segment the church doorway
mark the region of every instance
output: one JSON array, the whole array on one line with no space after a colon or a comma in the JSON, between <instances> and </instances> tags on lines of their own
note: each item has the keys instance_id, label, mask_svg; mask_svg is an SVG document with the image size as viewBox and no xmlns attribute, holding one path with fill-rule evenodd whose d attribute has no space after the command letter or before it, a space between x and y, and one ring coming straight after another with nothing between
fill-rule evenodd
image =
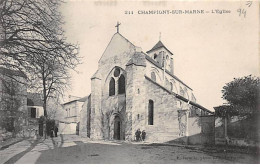
<instances>
[{"instance_id":1,"label":"church doorway","mask_svg":"<svg viewBox=\"0 0 260 167\"><path fill-rule=\"evenodd\" d=\"M120 139L121 133L121 121L119 117L120 116L115 116L114 123L114 139L116 140L120 140L121 138Z\"/></svg>"}]
</instances>

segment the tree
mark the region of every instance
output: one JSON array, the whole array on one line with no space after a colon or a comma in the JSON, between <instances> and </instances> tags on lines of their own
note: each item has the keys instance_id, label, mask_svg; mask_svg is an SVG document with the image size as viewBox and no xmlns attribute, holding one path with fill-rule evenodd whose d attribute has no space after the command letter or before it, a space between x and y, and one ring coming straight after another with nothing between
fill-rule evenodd
<instances>
[{"instance_id":1,"label":"tree","mask_svg":"<svg viewBox=\"0 0 260 167\"><path fill-rule=\"evenodd\" d=\"M24 85L16 81L20 80L19 81L25 80L25 76L21 73L17 71L11 71L4 68L0 68L0 129L3 128L10 132L16 132L20 130L21 129L21 125L24 120L26 120L27 113L25 113L26 109L25 110L26 100L26 89Z\"/></svg>"},{"instance_id":2,"label":"tree","mask_svg":"<svg viewBox=\"0 0 260 167\"><path fill-rule=\"evenodd\" d=\"M62 93L65 88L66 88L69 77L69 69L75 69L80 62L80 59L78 55L78 46L67 42L62 27L63 23L62 20L62 16L59 9L62 0L0 0L0 27L2 31L0 31L0 65L12 69L16 69L24 72L27 76L28 81L31 83L30 88L42 93L44 105L44 114L47 118L47 111L46 106L48 98L52 96L56 93Z\"/></svg>"},{"instance_id":3,"label":"tree","mask_svg":"<svg viewBox=\"0 0 260 167\"><path fill-rule=\"evenodd\" d=\"M256 114L259 113L259 104L260 97L259 99L260 91L260 80L258 77L254 77L250 75L240 78L234 78L234 80L228 83L224 86L222 91L223 95L222 98L228 101L228 105L219 106L217 109L215 108L217 116L218 115L222 115L223 117L223 114L227 113L231 116L235 115L242 116L251 116Z\"/></svg>"}]
</instances>

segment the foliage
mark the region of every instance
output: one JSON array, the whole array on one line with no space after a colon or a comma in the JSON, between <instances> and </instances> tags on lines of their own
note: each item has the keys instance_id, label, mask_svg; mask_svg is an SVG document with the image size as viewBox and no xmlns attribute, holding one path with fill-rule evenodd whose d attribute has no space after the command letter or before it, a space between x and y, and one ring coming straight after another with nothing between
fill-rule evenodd
<instances>
[{"instance_id":1,"label":"foliage","mask_svg":"<svg viewBox=\"0 0 260 167\"><path fill-rule=\"evenodd\" d=\"M257 77L253 77L251 75L240 78L234 78L234 80L228 83L224 86L222 91L223 95L222 98L228 101L228 105L224 105L217 107L215 107L216 115L217 116L222 117L228 114L230 116L235 116L233 115L242 116L250 116L258 113L259 111L259 107L260 83L260 79Z\"/></svg>"},{"instance_id":2,"label":"foliage","mask_svg":"<svg viewBox=\"0 0 260 167\"><path fill-rule=\"evenodd\" d=\"M226 100L232 105L236 105L252 107L256 107L258 103L259 99L260 87L260 79L250 75L240 78L234 78L234 80L228 83L224 86L222 91L223 95L222 98Z\"/></svg>"},{"instance_id":3,"label":"foliage","mask_svg":"<svg viewBox=\"0 0 260 167\"><path fill-rule=\"evenodd\" d=\"M18 127L19 129L19 121L22 117L22 112L19 112L19 108L22 104L21 102L23 98L24 97L19 96L18 90L19 91L23 90L22 89L21 85L15 81L11 78L7 77L6 75L2 73L0 77L1 88L0 105L0 127L5 129L10 132L14 132L17 128Z\"/></svg>"},{"instance_id":4,"label":"foliage","mask_svg":"<svg viewBox=\"0 0 260 167\"><path fill-rule=\"evenodd\" d=\"M68 43L64 35L64 31L62 28L63 23L62 20L62 16L59 9L62 0L0 0L0 29L4 31L0 31L0 65L8 68L23 71L26 75L31 84L30 88L34 91L42 93L44 104L44 115L47 116L46 105L48 98L52 96L56 93L62 94L64 89L67 87L67 82L70 77L69 72L70 69L75 69L80 62L80 58L78 56L78 46Z\"/></svg>"}]
</instances>

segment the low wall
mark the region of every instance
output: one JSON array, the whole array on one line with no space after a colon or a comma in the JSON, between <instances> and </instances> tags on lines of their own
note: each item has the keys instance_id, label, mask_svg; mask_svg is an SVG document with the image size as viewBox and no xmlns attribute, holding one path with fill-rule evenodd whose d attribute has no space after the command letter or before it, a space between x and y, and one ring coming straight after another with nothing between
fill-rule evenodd
<instances>
[{"instance_id":1,"label":"low wall","mask_svg":"<svg viewBox=\"0 0 260 167\"><path fill-rule=\"evenodd\" d=\"M37 125L23 126L21 130L16 134L17 137L28 138L28 137L32 138L36 138L37 137L39 133L38 128L39 130L38 123Z\"/></svg>"},{"instance_id":2,"label":"low wall","mask_svg":"<svg viewBox=\"0 0 260 167\"><path fill-rule=\"evenodd\" d=\"M76 131L77 123L66 123L60 122L59 125L59 129L58 133L61 134L76 134Z\"/></svg>"},{"instance_id":3,"label":"low wall","mask_svg":"<svg viewBox=\"0 0 260 167\"><path fill-rule=\"evenodd\" d=\"M241 119L240 120L236 117L232 117L230 120L226 120L227 125L225 125L225 118L222 119L218 118L219 125L216 125L216 131L215 136L216 144L219 145L225 145L240 146L259 147L259 138L260 134L259 127L258 119L259 121L259 117L260 116L256 117Z\"/></svg>"},{"instance_id":4,"label":"low wall","mask_svg":"<svg viewBox=\"0 0 260 167\"><path fill-rule=\"evenodd\" d=\"M188 119L189 137L188 135L187 142L189 144L195 144L206 145L204 144L210 145L214 144L215 140L214 135L215 130L214 127L214 116L202 116L200 117L192 117Z\"/></svg>"}]
</instances>

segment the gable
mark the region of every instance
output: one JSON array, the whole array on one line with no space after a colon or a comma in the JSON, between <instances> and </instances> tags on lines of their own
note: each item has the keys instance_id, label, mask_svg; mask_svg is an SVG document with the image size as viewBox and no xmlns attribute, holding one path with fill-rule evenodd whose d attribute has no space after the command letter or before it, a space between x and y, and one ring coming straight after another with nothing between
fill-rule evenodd
<instances>
[{"instance_id":1,"label":"gable","mask_svg":"<svg viewBox=\"0 0 260 167\"><path fill-rule=\"evenodd\" d=\"M114 59L116 62L116 59L123 59L128 56L127 53L134 53L136 48L133 44L120 34L119 33L115 33L117 34L114 34L111 40L105 50L102 56L99 61L99 66L106 62L109 59ZM125 57L122 57L123 56Z\"/></svg>"}]
</instances>

